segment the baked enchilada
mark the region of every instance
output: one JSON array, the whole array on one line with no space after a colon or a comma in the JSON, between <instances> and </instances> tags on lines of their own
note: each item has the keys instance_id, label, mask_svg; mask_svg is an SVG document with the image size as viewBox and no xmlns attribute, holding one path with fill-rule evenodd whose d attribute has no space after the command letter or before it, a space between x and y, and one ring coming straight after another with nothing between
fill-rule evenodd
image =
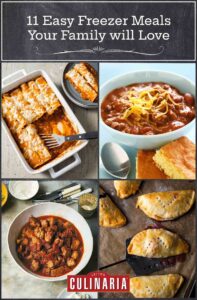
<instances>
[{"instance_id":1,"label":"baked enchilada","mask_svg":"<svg viewBox=\"0 0 197 300\"><path fill-rule=\"evenodd\" d=\"M77 130L67 116L61 104L56 95L42 75L33 80L24 83L12 91L3 94L2 99L2 114L5 121L16 141L29 165L34 169L38 168L61 154L79 142L66 142L59 147L52 149L48 149L43 140L41 139L40 134L44 133L48 134L53 133L65 135L77 134Z\"/></svg>"},{"instance_id":2,"label":"baked enchilada","mask_svg":"<svg viewBox=\"0 0 197 300\"><path fill-rule=\"evenodd\" d=\"M74 88L80 95L83 100L87 100L92 102L96 101L98 94L98 76L96 71L90 64L83 62L81 62L77 64L72 68L65 74L65 79L67 79Z\"/></svg>"}]
</instances>

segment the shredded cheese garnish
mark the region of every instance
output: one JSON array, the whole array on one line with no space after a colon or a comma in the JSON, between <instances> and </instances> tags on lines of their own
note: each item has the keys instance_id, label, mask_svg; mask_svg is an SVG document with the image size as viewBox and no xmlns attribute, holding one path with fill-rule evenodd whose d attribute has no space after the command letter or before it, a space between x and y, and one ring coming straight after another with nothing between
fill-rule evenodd
<instances>
[{"instance_id":1,"label":"shredded cheese garnish","mask_svg":"<svg viewBox=\"0 0 197 300\"><path fill-rule=\"evenodd\" d=\"M140 121L142 119L149 119L149 115L151 115L155 118L157 119L161 117L162 116L167 114L169 110L169 106L173 104L177 106L181 105L181 103L175 103L171 96L169 92L160 87L161 88L151 88L146 90L140 91L134 90L136 91L129 91L128 94L128 98L130 106L123 114L123 118L128 119L129 115L133 115L136 121Z\"/></svg>"}]
</instances>

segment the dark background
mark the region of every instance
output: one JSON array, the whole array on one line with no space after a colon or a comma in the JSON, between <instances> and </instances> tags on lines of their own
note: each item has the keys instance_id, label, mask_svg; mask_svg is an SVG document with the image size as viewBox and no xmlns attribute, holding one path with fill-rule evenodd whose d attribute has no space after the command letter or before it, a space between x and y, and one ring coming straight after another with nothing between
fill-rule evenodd
<instances>
[{"instance_id":1,"label":"dark background","mask_svg":"<svg viewBox=\"0 0 197 300\"><path fill-rule=\"evenodd\" d=\"M145 3L114 3L110 2L106 3L55 3L51 2L45 3L10 3L8 2L3 4L3 60L101 60L194 60L194 3L188 2L186 3L157 3L153 2ZM143 15L150 18L158 17L162 14L167 18L171 18L172 22L171 26L136 26L127 29L142 29L145 32L170 32L171 37L169 41L117 41L105 40L102 44L95 41L30 41L26 29L36 29L42 31L43 27L39 26L33 27L26 25L28 15L35 15L42 16L43 14L55 17L75 17L79 14L86 15L89 17L130 17L132 14L138 16ZM67 50L77 50L87 48L91 49L99 45L106 49L113 49L134 50L139 52L152 53L158 53L163 46L164 50L163 53L154 56L142 55L131 53L107 53L96 51L92 53L71 53L55 55L51 53ZM104 27L97 26L89 29L100 29L100 31L118 31L122 29L126 29L126 26ZM64 27L43 26L45 31L57 31L57 29L68 29ZM88 31L87 27L80 26L78 29L75 27L70 28L71 32L77 31Z\"/></svg>"},{"instance_id":2,"label":"dark background","mask_svg":"<svg viewBox=\"0 0 197 300\"><path fill-rule=\"evenodd\" d=\"M84 60L82 59L90 60L194 60L194 4L189 3L141 3L121 4L113 3L76 3L69 4L49 3L33 3L29 4L25 3L4 3L3 8L3 60ZM161 43L165 48L163 53L157 56L145 56L129 53L104 54L100 53L86 54L77 53L57 55L50 55L44 54L60 51L87 48L92 48L99 45L97 42L86 42L82 41L70 42L61 41L50 42L30 42L25 32L26 25L26 16L30 14L33 15L51 14L55 17L70 17L75 16L80 13L93 17L126 17L132 15L138 16L144 13L146 17L156 17L163 13L165 17L171 17L173 21L173 26L156 27L147 27L148 31L167 31L171 28L170 33L171 37L170 41ZM138 42L112 42L106 41L106 43L101 45L106 48L134 49L141 52L156 53L161 45L160 41ZM196 298L195 288L190 296ZM42 55L37 53L37 47L39 51ZM141 28L145 30L145 27ZM73 28L69 30L73 31Z\"/></svg>"}]
</instances>

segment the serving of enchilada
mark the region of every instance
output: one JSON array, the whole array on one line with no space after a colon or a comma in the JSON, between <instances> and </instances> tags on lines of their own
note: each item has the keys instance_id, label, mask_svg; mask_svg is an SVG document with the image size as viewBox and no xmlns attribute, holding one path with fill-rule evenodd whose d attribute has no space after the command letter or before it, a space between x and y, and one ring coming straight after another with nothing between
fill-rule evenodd
<instances>
[{"instance_id":1,"label":"serving of enchilada","mask_svg":"<svg viewBox=\"0 0 197 300\"><path fill-rule=\"evenodd\" d=\"M58 156L75 144L80 142L66 142L61 146L51 150L49 150L40 136L40 133L54 133L62 135L69 135L76 134L77 130L65 112L63 107L57 96L43 76L39 76L31 80L23 83L16 88L3 94L2 99L2 114L5 121L19 147L22 152L25 159L33 169L37 169Z\"/></svg>"}]
</instances>

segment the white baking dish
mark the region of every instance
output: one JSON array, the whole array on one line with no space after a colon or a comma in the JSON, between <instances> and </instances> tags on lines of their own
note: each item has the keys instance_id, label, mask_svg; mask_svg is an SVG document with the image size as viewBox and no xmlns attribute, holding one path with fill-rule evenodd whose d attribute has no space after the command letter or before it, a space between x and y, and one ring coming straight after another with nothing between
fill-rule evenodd
<instances>
[{"instance_id":1,"label":"white baking dish","mask_svg":"<svg viewBox=\"0 0 197 300\"><path fill-rule=\"evenodd\" d=\"M42 166L36 170L31 167L25 159L20 149L12 135L6 123L2 118L3 127L14 149L28 173L32 174L36 174L41 173L48 170L50 174L53 178L56 178L67 172L75 167L81 163L81 160L78 154L79 151L87 145L88 141L83 141L78 145L74 146L73 148L69 149L63 154ZM76 117L67 103L65 99L59 91L47 73L43 70L37 70L30 73L25 73L27 72L23 69L9 75L2 80L2 94L8 92L22 84L31 80L39 76L43 76L58 98L62 105L67 115L71 121L77 129L79 133L85 133L85 131L81 124ZM57 171L53 168L70 157L73 157L73 162L68 164L62 168ZM11 78L16 78L13 80L10 82ZM5 82L9 79L9 83Z\"/></svg>"}]
</instances>

